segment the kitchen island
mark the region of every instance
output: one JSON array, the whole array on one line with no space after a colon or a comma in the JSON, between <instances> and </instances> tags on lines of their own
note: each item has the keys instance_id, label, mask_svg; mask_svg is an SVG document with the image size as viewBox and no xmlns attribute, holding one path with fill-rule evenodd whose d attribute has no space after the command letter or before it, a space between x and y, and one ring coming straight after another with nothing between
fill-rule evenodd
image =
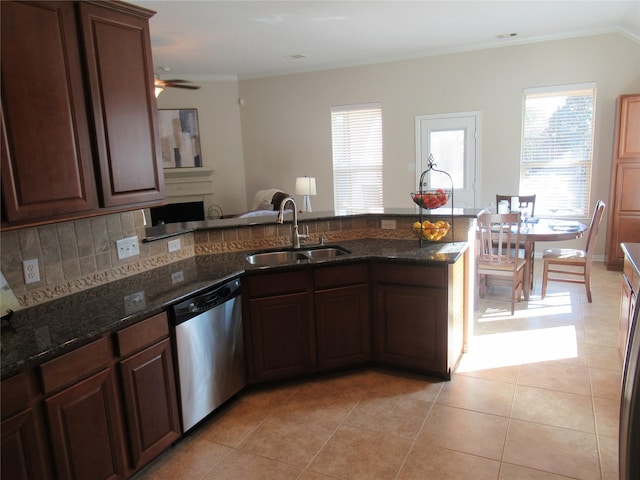
<instances>
[{"instance_id":1,"label":"kitchen island","mask_svg":"<svg viewBox=\"0 0 640 480\"><path fill-rule=\"evenodd\" d=\"M429 242L421 247L415 239L360 238L335 243L348 254L264 267L247 262L248 250L203 253L18 311L2 323L2 432L3 458L11 451L15 461L3 462L3 473L14 478L31 478L34 474L40 478L69 477L69 469L82 472L77 478L130 478L185 433L180 422L171 306L236 277L242 281L242 315L247 386L285 381L370 365L398 369L449 379L463 351L466 318L470 316L466 272L470 251L468 242ZM216 249L216 243L201 242L201 249ZM216 231L209 231L206 239L216 238Z\"/></svg>"},{"instance_id":2,"label":"kitchen island","mask_svg":"<svg viewBox=\"0 0 640 480\"><path fill-rule=\"evenodd\" d=\"M248 264L245 250L195 256L94 288L15 312L3 327L1 357L2 379L56 357L90 342L109 332L129 326L149 316L165 310L171 305L223 282L265 268ZM338 244L352 253L332 260L332 264L375 259L392 259L397 262L419 265L454 263L467 251L468 246L465 242L447 243L431 243L420 248L417 241L405 240L363 239L342 241ZM270 269L279 270L289 268L285 266Z\"/></svg>"}]
</instances>

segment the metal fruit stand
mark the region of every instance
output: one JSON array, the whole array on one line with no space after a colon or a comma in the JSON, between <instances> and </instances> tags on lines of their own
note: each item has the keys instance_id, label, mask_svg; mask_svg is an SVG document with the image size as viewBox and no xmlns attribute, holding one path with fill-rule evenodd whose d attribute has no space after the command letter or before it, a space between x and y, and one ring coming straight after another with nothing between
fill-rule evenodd
<instances>
[{"instance_id":1,"label":"metal fruit stand","mask_svg":"<svg viewBox=\"0 0 640 480\"><path fill-rule=\"evenodd\" d=\"M422 246L425 239L423 234L425 229L423 226L423 210L428 210L432 209L424 206L424 196L427 192L423 191L424 182L424 178L427 173L431 171L441 173L447 176L451 184L451 189L446 201L435 208L443 207L450 200L451 204L450 225L449 229L442 235L442 237L446 235L450 229L451 233L451 242L455 242L455 239L453 205L454 197L454 190L453 181L451 175L445 171L436 169L436 165L432 154L429 154L427 169L421 173L417 195L411 194L414 201L419 207L420 212L419 214L420 230L413 229L417 236L418 235L420 248ZM436 240L428 240L431 241L438 241Z\"/></svg>"}]
</instances>

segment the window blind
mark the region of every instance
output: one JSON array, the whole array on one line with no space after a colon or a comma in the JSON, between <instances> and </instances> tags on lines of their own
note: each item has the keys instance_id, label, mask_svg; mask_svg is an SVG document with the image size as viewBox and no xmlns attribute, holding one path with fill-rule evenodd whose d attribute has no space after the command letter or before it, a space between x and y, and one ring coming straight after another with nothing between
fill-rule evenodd
<instances>
[{"instance_id":1,"label":"window blind","mask_svg":"<svg viewBox=\"0 0 640 480\"><path fill-rule=\"evenodd\" d=\"M331 108L333 165L334 208L337 213L360 212L383 212L383 201L382 170L383 166L382 131L382 109L380 104L367 104L336 107Z\"/></svg>"},{"instance_id":2,"label":"window blind","mask_svg":"<svg viewBox=\"0 0 640 480\"><path fill-rule=\"evenodd\" d=\"M536 215L547 216L588 217L589 213L593 143L595 99L595 84L583 84L556 88L528 89L524 92L524 109L520 178L520 195L536 194Z\"/></svg>"}]
</instances>

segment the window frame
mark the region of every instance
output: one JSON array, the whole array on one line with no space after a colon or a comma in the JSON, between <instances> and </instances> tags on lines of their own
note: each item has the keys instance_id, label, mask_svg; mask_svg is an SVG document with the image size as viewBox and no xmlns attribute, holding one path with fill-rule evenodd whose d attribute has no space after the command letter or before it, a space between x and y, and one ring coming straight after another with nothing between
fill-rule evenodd
<instances>
[{"instance_id":1,"label":"window frame","mask_svg":"<svg viewBox=\"0 0 640 480\"><path fill-rule=\"evenodd\" d=\"M339 214L359 212L364 213L383 213L383 118L382 103L372 103L332 106L330 111L331 127L333 183L334 195L334 211Z\"/></svg>"},{"instance_id":2,"label":"window frame","mask_svg":"<svg viewBox=\"0 0 640 480\"><path fill-rule=\"evenodd\" d=\"M590 202L591 198L595 127L597 86L595 82L532 88L523 89L520 169L519 180L519 192L523 195L536 194L536 215L552 217L588 218L591 210ZM551 103L564 97L564 103L556 106L552 112L549 107L537 121L532 121L535 108L527 101L546 100ZM580 116L580 110L572 111L571 105L589 109L590 121L588 128L584 122L585 116ZM578 103L581 97L590 97L590 105ZM533 135L530 130L532 126L537 127L538 135ZM567 99L575 99L577 103L567 103ZM536 148L530 148L533 142L537 143ZM557 174L563 174L564 179L559 178Z\"/></svg>"}]
</instances>

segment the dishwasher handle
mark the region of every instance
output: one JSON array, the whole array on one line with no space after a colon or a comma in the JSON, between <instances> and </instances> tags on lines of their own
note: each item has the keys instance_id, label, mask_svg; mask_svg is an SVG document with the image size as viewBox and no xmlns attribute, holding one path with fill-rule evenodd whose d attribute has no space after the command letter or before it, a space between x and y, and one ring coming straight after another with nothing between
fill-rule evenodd
<instances>
[{"instance_id":1,"label":"dishwasher handle","mask_svg":"<svg viewBox=\"0 0 640 480\"><path fill-rule=\"evenodd\" d=\"M178 304L173 307L174 319L176 325L218 306L240 295L240 280L235 280L220 287L197 296L193 297Z\"/></svg>"}]
</instances>

